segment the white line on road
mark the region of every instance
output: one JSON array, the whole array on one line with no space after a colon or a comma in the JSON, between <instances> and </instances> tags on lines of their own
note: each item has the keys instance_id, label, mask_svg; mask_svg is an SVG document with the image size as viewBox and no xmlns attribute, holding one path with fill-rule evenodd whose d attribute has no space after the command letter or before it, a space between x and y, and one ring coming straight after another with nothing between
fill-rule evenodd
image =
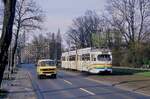
<instances>
[{"instance_id":1,"label":"white line on road","mask_svg":"<svg viewBox=\"0 0 150 99\"><path fill-rule=\"evenodd\" d=\"M72 85L72 83L66 80L64 80L65 82L71 85Z\"/></svg>"},{"instance_id":2,"label":"white line on road","mask_svg":"<svg viewBox=\"0 0 150 99\"><path fill-rule=\"evenodd\" d=\"M96 94L83 88L81 88L79 89L90 94L90 95L94 95Z\"/></svg>"}]
</instances>

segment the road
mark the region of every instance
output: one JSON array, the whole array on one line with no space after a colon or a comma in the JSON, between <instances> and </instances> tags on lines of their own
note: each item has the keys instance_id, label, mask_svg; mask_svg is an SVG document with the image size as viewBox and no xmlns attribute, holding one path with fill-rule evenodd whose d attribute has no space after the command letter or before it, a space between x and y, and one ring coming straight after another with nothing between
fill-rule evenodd
<instances>
[{"instance_id":1,"label":"road","mask_svg":"<svg viewBox=\"0 0 150 99\"><path fill-rule=\"evenodd\" d=\"M34 88L39 99L150 99L150 97L146 96L136 93L123 90L112 86L106 85L90 80L86 79L87 77L85 74L81 73L70 72L62 70L59 70L57 79L38 79L37 76L36 71L36 67L32 65L27 65L22 67L22 68L28 70L29 72L28 71L29 76L31 79L33 87Z\"/></svg>"}]
</instances>

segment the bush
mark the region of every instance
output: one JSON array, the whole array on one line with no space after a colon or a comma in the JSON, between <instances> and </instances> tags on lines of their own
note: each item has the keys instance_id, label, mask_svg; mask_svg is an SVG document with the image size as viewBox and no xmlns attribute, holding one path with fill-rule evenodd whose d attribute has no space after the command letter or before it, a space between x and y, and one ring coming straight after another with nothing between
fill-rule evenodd
<instances>
[{"instance_id":1,"label":"bush","mask_svg":"<svg viewBox=\"0 0 150 99\"><path fill-rule=\"evenodd\" d=\"M131 44L131 45L127 47L129 48L119 49L114 48L112 52L113 58L113 65L116 66L125 66L132 67L143 68L147 67L145 68L150 68L150 45L146 44L140 44L136 43L135 44Z\"/></svg>"}]
</instances>

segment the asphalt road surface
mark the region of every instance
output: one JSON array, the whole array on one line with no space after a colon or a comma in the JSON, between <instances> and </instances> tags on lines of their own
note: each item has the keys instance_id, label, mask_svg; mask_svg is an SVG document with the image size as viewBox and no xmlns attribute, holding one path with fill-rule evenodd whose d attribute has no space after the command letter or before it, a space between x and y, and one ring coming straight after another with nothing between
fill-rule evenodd
<instances>
[{"instance_id":1,"label":"asphalt road surface","mask_svg":"<svg viewBox=\"0 0 150 99\"><path fill-rule=\"evenodd\" d=\"M31 79L34 90L35 90L38 97L38 99L150 99L150 97L146 96L136 93L128 91L123 90L112 86L106 85L86 79L87 77L85 74L81 73L70 72L63 70L59 70L58 73L57 79L48 78L44 79L38 79L37 76L36 71L36 67L33 65L26 65L22 68L28 70L29 72L28 71L29 76Z\"/></svg>"}]
</instances>

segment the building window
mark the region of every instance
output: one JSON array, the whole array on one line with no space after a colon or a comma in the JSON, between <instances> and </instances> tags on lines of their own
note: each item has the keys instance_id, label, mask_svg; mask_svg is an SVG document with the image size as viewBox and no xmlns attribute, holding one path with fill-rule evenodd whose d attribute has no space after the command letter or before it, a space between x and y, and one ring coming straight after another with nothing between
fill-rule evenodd
<instances>
[{"instance_id":1,"label":"building window","mask_svg":"<svg viewBox=\"0 0 150 99\"><path fill-rule=\"evenodd\" d=\"M66 61L65 57L62 57L62 61Z\"/></svg>"}]
</instances>

